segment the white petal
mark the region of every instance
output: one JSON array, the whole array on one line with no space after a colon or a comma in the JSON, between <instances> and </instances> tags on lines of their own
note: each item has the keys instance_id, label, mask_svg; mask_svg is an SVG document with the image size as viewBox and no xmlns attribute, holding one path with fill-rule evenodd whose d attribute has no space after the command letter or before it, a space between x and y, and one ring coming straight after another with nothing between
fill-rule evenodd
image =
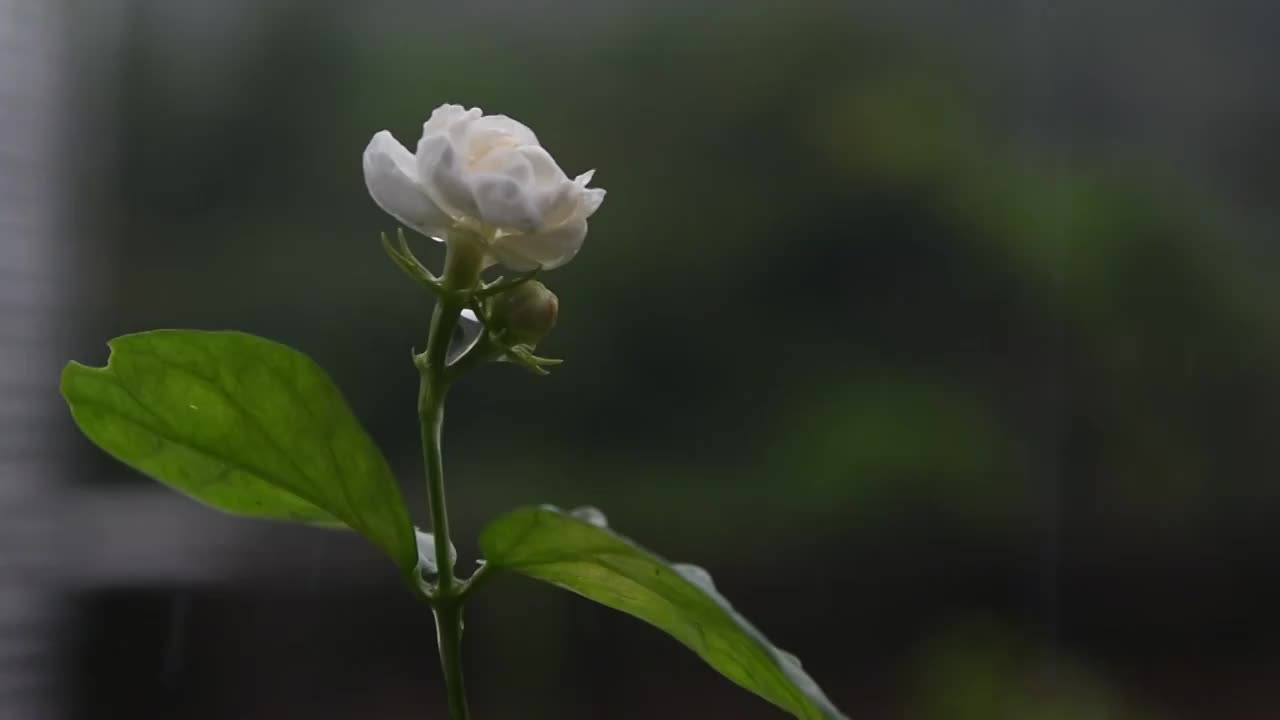
<instances>
[{"instance_id":1,"label":"white petal","mask_svg":"<svg viewBox=\"0 0 1280 720\"><path fill-rule=\"evenodd\" d=\"M454 336L451 340L446 355L446 364L452 363L472 349L480 339L484 327L474 311L470 309L464 309L461 313L461 318Z\"/></svg>"},{"instance_id":2,"label":"white petal","mask_svg":"<svg viewBox=\"0 0 1280 720\"><path fill-rule=\"evenodd\" d=\"M539 193L536 202L543 217L544 227L548 229L562 225L574 216L580 205L582 190L576 183L565 178L553 189Z\"/></svg>"},{"instance_id":3,"label":"white petal","mask_svg":"<svg viewBox=\"0 0 1280 720\"><path fill-rule=\"evenodd\" d=\"M425 192L437 205L456 218L466 217L479 218L479 211L460 158L448 135L425 136L419 142L416 156L419 175Z\"/></svg>"},{"instance_id":4,"label":"white petal","mask_svg":"<svg viewBox=\"0 0 1280 720\"><path fill-rule=\"evenodd\" d=\"M527 160L533 171L533 181L541 193L550 193L558 191L563 183L568 182L568 178L552 157L542 147L530 146L522 146L514 150Z\"/></svg>"},{"instance_id":5,"label":"white petal","mask_svg":"<svg viewBox=\"0 0 1280 720\"><path fill-rule=\"evenodd\" d=\"M474 152L482 152L496 142L520 146L538 146L539 142L533 131L523 124L504 115L491 115L478 118L468 126L468 150Z\"/></svg>"},{"instance_id":6,"label":"white petal","mask_svg":"<svg viewBox=\"0 0 1280 720\"><path fill-rule=\"evenodd\" d=\"M385 211L412 229L427 235L441 235L451 223L450 219L428 196L420 183L414 156L387 131L383 130L373 136L363 155L363 168L367 187L374 201Z\"/></svg>"},{"instance_id":7,"label":"white petal","mask_svg":"<svg viewBox=\"0 0 1280 720\"><path fill-rule=\"evenodd\" d=\"M603 202L606 191L599 188L587 188L596 171L592 169L576 177L573 181L574 185L582 191L576 196L577 204L572 213L572 217L585 220L595 213Z\"/></svg>"},{"instance_id":8,"label":"white petal","mask_svg":"<svg viewBox=\"0 0 1280 720\"><path fill-rule=\"evenodd\" d=\"M505 175L517 181L523 186L531 186L534 182L534 169L528 158L522 153L513 148L502 148L489 153L479 162L472 165L469 169L474 174Z\"/></svg>"},{"instance_id":9,"label":"white petal","mask_svg":"<svg viewBox=\"0 0 1280 720\"><path fill-rule=\"evenodd\" d=\"M466 117L477 117L482 113L478 108L474 108L469 111L462 106L454 104L443 104L435 109L430 117L423 125L423 136L443 133L453 124L461 118Z\"/></svg>"},{"instance_id":10,"label":"white petal","mask_svg":"<svg viewBox=\"0 0 1280 720\"><path fill-rule=\"evenodd\" d=\"M485 175L472 176L471 180L475 199L480 212L479 219L490 226L527 233L534 232L542 226L542 216L525 190L525 185L516 179L507 175Z\"/></svg>"},{"instance_id":11,"label":"white petal","mask_svg":"<svg viewBox=\"0 0 1280 720\"><path fill-rule=\"evenodd\" d=\"M582 191L579 199L579 203L574 215L578 219L584 220L588 218L596 212L604 200L606 193L605 189L597 188L590 188Z\"/></svg>"},{"instance_id":12,"label":"white petal","mask_svg":"<svg viewBox=\"0 0 1280 720\"><path fill-rule=\"evenodd\" d=\"M467 148L467 140L471 132L471 127L482 118L482 111L478 108L471 108L460 114L451 116L445 131L457 150L462 151ZM424 126L424 137L425 135L425 124Z\"/></svg>"},{"instance_id":13,"label":"white petal","mask_svg":"<svg viewBox=\"0 0 1280 720\"><path fill-rule=\"evenodd\" d=\"M503 148L491 152L482 162L471 168L470 182L483 221L496 227L528 233L562 224L568 215L551 224L545 218L541 194L535 190L535 172L528 154L513 148Z\"/></svg>"},{"instance_id":14,"label":"white petal","mask_svg":"<svg viewBox=\"0 0 1280 720\"><path fill-rule=\"evenodd\" d=\"M491 245L492 251L501 263L515 271L528 271L540 266L546 270L554 269L566 263L573 258L581 247L587 233L587 223L583 220L574 220L552 230L536 234L499 236Z\"/></svg>"},{"instance_id":15,"label":"white petal","mask_svg":"<svg viewBox=\"0 0 1280 720\"><path fill-rule=\"evenodd\" d=\"M436 560L436 543L433 533L424 532L414 527L416 545L418 552L418 566L419 572L430 575L437 574L439 569ZM456 547L451 544L449 550L450 562L456 562L457 556Z\"/></svg>"},{"instance_id":16,"label":"white petal","mask_svg":"<svg viewBox=\"0 0 1280 720\"><path fill-rule=\"evenodd\" d=\"M577 206L580 189L574 182L570 181L551 156L542 147L524 146L514 150L527 160L533 170L534 202L542 216L543 230L559 226L571 218Z\"/></svg>"}]
</instances>

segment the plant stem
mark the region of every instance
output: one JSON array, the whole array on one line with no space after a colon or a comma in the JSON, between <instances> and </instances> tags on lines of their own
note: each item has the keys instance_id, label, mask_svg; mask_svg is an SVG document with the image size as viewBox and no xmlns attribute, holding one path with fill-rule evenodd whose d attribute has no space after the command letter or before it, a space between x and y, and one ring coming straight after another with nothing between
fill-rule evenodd
<instances>
[{"instance_id":1,"label":"plant stem","mask_svg":"<svg viewBox=\"0 0 1280 720\"><path fill-rule=\"evenodd\" d=\"M441 434L444 417L444 403L448 388L444 371L445 357L449 339L457 325L461 307L447 298L442 298L437 304L433 314L428 345L420 372L420 384L418 406L424 463L426 472L428 501L436 544L436 559L439 576L438 591L443 596L449 595L455 582L451 541L444 482Z\"/></svg>"},{"instance_id":2,"label":"plant stem","mask_svg":"<svg viewBox=\"0 0 1280 720\"><path fill-rule=\"evenodd\" d=\"M446 368L447 351L469 293L477 283L484 256L482 250L463 240L448 242L443 282L445 291L441 293L433 313L426 351L416 359L420 374L418 408L429 504L435 543L438 578L433 600L439 650L452 720L468 720L469 716L465 693L461 660L462 612L461 584L456 579L445 491L441 442L445 400L449 384Z\"/></svg>"},{"instance_id":3,"label":"plant stem","mask_svg":"<svg viewBox=\"0 0 1280 720\"><path fill-rule=\"evenodd\" d=\"M461 645L463 626L462 612L463 608L461 601L454 599L437 604L434 611L437 627L437 636L440 656L445 679L451 720L468 720L469 713L465 691L461 658Z\"/></svg>"}]
</instances>

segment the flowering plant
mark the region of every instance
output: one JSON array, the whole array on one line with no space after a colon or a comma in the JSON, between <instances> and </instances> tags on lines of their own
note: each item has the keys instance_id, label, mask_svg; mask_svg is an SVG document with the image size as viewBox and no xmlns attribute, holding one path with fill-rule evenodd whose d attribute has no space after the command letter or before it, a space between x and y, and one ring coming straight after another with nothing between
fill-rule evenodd
<instances>
[{"instance_id":1,"label":"flowering plant","mask_svg":"<svg viewBox=\"0 0 1280 720\"><path fill-rule=\"evenodd\" d=\"M534 355L537 345L555 325L559 299L534 276L567 263L580 249L606 191L589 187L592 171L569 179L526 126L507 117L447 104L433 111L413 154L384 130L374 135L362 158L366 184L375 202L408 228L445 243L443 270L437 275L418 259L403 231L382 244L394 263L435 297L426 349L413 357L421 382L417 397L432 533L416 530L388 464L324 371L302 353L269 340L237 332L158 330L115 338L105 368L69 363L63 371L61 389L81 430L106 452L152 478L217 509L244 516L349 528L361 534L393 559L408 589L429 605L435 615L439 650L452 720L469 718L461 657L463 610L469 598L496 572L507 571L542 580L644 620L690 648L723 675L800 719L825 720L843 717L793 656L775 647L730 605L700 566L668 562L610 530L602 512L590 506L564 512L552 506L519 508L492 521L479 535L483 558L470 576L460 575L449 522L440 442L447 391L466 373L487 361L507 361L544 375L558 361ZM522 274L484 281L482 272L496 263ZM454 336L463 322L476 329L460 342Z\"/></svg>"}]
</instances>

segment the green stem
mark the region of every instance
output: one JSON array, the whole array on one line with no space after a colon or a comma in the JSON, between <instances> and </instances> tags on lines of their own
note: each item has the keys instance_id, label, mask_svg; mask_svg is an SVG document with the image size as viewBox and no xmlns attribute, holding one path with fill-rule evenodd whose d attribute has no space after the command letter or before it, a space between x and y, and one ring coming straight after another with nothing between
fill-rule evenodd
<instances>
[{"instance_id":1,"label":"green stem","mask_svg":"<svg viewBox=\"0 0 1280 720\"><path fill-rule=\"evenodd\" d=\"M441 435L444 417L444 403L448 388L444 371L444 360L450 338L457 324L461 307L446 297L442 297L434 310L428 344L420 371L420 384L418 406L424 463L426 469L428 498L436 547L436 559L439 576L438 587L440 595L449 595L454 583L452 549L444 483Z\"/></svg>"},{"instance_id":2,"label":"green stem","mask_svg":"<svg viewBox=\"0 0 1280 720\"><path fill-rule=\"evenodd\" d=\"M468 720L469 714L465 694L461 661L462 613L461 591L464 586L456 579L444 483L441 435L444 417L444 404L449 384L446 363L448 348L469 293L478 282L484 251L464 240L448 242L442 292L433 313L426 352L416 358L420 373L418 407L429 504L435 541L438 579L433 598L440 655L452 720Z\"/></svg>"},{"instance_id":3,"label":"green stem","mask_svg":"<svg viewBox=\"0 0 1280 720\"><path fill-rule=\"evenodd\" d=\"M461 643L463 627L462 612L463 608L461 602L453 600L436 604L435 611L440 658L446 682L446 689L451 720L468 720L469 713L465 691L461 658Z\"/></svg>"}]
</instances>

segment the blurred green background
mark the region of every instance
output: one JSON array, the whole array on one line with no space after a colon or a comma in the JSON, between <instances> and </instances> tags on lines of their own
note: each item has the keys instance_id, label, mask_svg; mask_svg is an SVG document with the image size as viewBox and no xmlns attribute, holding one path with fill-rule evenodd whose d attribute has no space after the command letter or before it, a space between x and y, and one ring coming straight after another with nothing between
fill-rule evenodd
<instances>
[{"instance_id":1,"label":"blurred green background","mask_svg":"<svg viewBox=\"0 0 1280 720\"><path fill-rule=\"evenodd\" d=\"M708 567L727 596L808 670L853 717L921 720L1248 719L1280 717L1277 424L1280 419L1277 226L1280 18L1272 3L1020 2L870 4L285 2L231 4L142 0L72 13L81 150L75 225L98 273L76 334L74 358L100 362L108 336L160 326L243 329L296 345L327 367L397 468L418 521L424 523L409 347L423 345L430 302L382 256L376 237L396 226L365 194L359 157L371 134L385 127L410 144L433 106L455 101L526 122L570 175L592 168L609 195L577 260L544 278L561 299L561 324L541 349L568 362L543 379L500 365L475 373L452 396L445 436L452 506L465 559L484 520L520 503L598 504L617 528L667 557ZM324 552L297 554L311 536L273 530L260 552L280 556L273 580L186 588L128 585L85 594L71 686L81 717L444 717L429 619L395 584L390 566L370 581L301 582L324 570L328 550L382 562L354 539L325 537ZM774 718L778 712L720 679L679 646L631 620L525 581L497 581L469 613L467 663L477 718ZM85 443L71 443L87 486L143 486ZM173 592L186 597L181 663L160 674Z\"/></svg>"}]
</instances>

